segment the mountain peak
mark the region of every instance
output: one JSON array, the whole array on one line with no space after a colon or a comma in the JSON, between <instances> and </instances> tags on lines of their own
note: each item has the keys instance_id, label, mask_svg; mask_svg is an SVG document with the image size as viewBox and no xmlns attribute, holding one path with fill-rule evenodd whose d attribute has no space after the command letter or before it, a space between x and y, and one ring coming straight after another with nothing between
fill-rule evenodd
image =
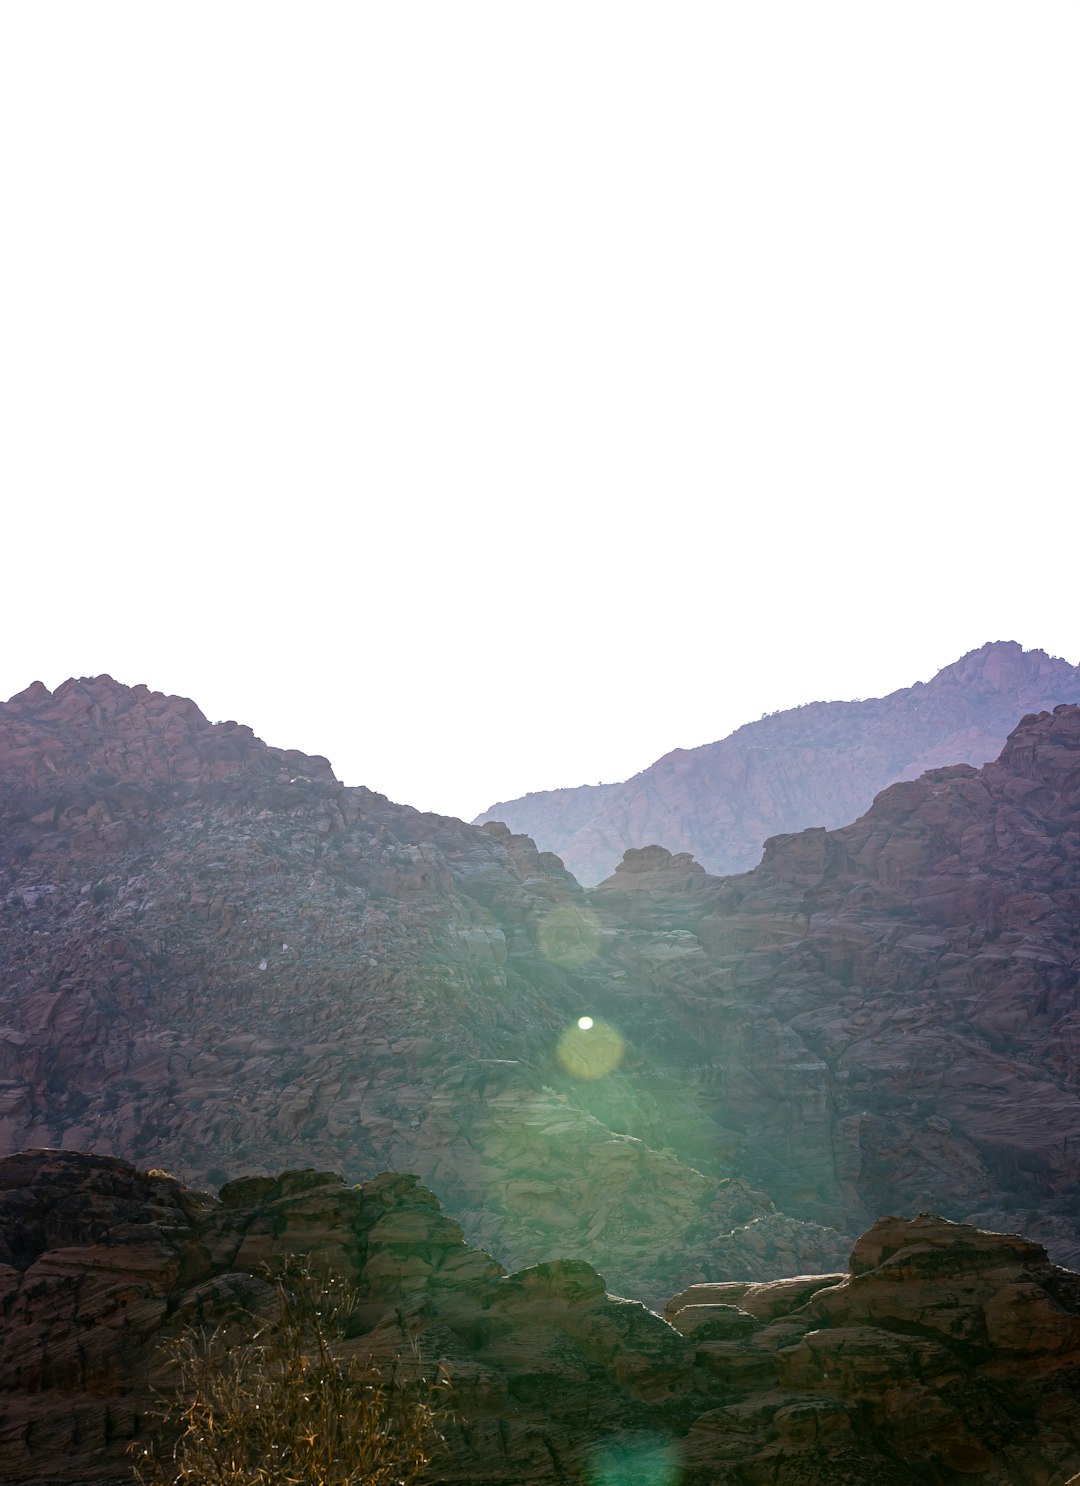
<instances>
[{"instance_id":1,"label":"mountain peak","mask_svg":"<svg viewBox=\"0 0 1080 1486\"><path fill-rule=\"evenodd\" d=\"M764 839L817 826L834 828L861 815L879 792L894 782L916 778L930 768L966 763L977 766L996 757L1019 717L1080 700L1080 669L1039 649L1026 650L1015 640L996 640L972 650L931 678L877 699L812 703L747 723L723 740L692 749L675 749L625 783L607 787L600 797L573 790L532 794L497 806L498 815L514 831L532 836L540 849L557 853L581 883L595 883L608 878L625 851L656 843L674 854L689 852L711 873L743 872L758 863Z\"/></svg>"},{"instance_id":2,"label":"mountain peak","mask_svg":"<svg viewBox=\"0 0 1080 1486\"><path fill-rule=\"evenodd\" d=\"M1026 650L1016 640L988 642L937 672L930 685L967 685L982 683L999 692L1007 692L1021 684L1025 678L1055 677L1070 678L1076 673L1076 668L1038 648Z\"/></svg>"},{"instance_id":3,"label":"mountain peak","mask_svg":"<svg viewBox=\"0 0 1080 1486\"><path fill-rule=\"evenodd\" d=\"M282 773L285 778L299 775L329 783L337 782L327 759L269 747L248 728L233 721L211 723L192 699L151 690L144 684L129 686L104 673L93 677L71 677L51 692L38 680L0 706L0 778L17 787L35 787L45 779L65 778L76 781L102 770L120 781L202 784L232 776Z\"/></svg>"}]
</instances>

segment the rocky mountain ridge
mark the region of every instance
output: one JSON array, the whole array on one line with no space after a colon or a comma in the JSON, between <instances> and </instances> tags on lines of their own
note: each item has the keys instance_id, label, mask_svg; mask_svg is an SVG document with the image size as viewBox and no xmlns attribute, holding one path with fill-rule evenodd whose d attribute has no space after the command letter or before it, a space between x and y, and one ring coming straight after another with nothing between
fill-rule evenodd
<instances>
[{"instance_id":1,"label":"rocky mountain ridge","mask_svg":"<svg viewBox=\"0 0 1080 1486\"><path fill-rule=\"evenodd\" d=\"M0 709L0 1151L42 1145L123 1155L217 1185L235 1161L271 1171L301 1161L358 1174L381 1168L413 1169L449 1198L471 1237L514 1266L561 1254L593 1256L619 1284L659 1301L669 1282L655 1256L659 1245L683 1280L704 1269L718 1234L747 1233L730 1241L732 1275L770 1260L780 1269L836 1264L850 1241L831 1227L784 1217L765 1193L716 1160L693 1093L640 1056L629 1034L624 1066L592 1087L559 1065L558 1040L590 1008L629 1028L637 989L576 942L588 915L581 890L557 862L521 838L396 806L371 791L340 786L324 760L268 748L233 722L211 726L192 703L98 677L67 683L53 694L34 686Z\"/></svg>"},{"instance_id":2,"label":"rocky mountain ridge","mask_svg":"<svg viewBox=\"0 0 1080 1486\"><path fill-rule=\"evenodd\" d=\"M352 1187L333 1174L310 1170L229 1181L217 1198L115 1159L41 1150L0 1160L0 1476L10 1486L116 1486L131 1479L129 1454L154 1434L152 1391L177 1387L164 1344L192 1327L242 1336L249 1319L274 1324L273 1275L298 1253L316 1270L348 1279L360 1296L346 1345L353 1356L448 1377L451 1407L429 1478L434 1486L578 1486L615 1481L688 1486L945 1486L975 1477L990 1486L1062 1486L1080 1466L1080 1276L1051 1265L1037 1244L932 1218L883 1219L857 1242L843 1271L760 1283L703 1285L681 1291L667 1306L667 1321L638 1303L608 1295L602 1277L586 1263L557 1260L510 1274L464 1238L415 1177L383 1174Z\"/></svg>"},{"instance_id":3,"label":"rocky mountain ridge","mask_svg":"<svg viewBox=\"0 0 1080 1486\"><path fill-rule=\"evenodd\" d=\"M1040 1239L1058 1263L1080 1263L1075 1037L1080 871L1080 710L1069 706L1024 717L995 765L944 769L886 791L854 825L773 839L755 872L721 879L658 846L628 853L618 873L587 895L554 857L497 823L478 829L337 784L326 762L267 748L233 723L212 727L193 704L96 678L24 694L0 709L0 1138L8 1152L39 1144L123 1156L217 1186L237 1164L268 1172L306 1163L358 1178L377 1169L413 1170L438 1193L469 1237L510 1269L562 1257L594 1263L616 1288L655 1304L694 1280L735 1281L838 1268L855 1234L885 1211L926 1209Z\"/></svg>"},{"instance_id":4,"label":"rocky mountain ridge","mask_svg":"<svg viewBox=\"0 0 1080 1486\"><path fill-rule=\"evenodd\" d=\"M879 698L815 703L768 715L709 745L672 751L624 783L542 791L492 806L475 821L499 820L559 855L578 880L589 885L609 876L625 850L657 842L676 854L687 850L712 873L737 873L756 866L766 838L810 826L841 827L864 812L878 792L895 782L916 778L928 769L963 762L977 765L995 758L1019 716L1080 699L1080 668L1038 650L1024 651L1016 642L993 642L971 652L930 679Z\"/></svg>"},{"instance_id":5,"label":"rocky mountain ridge","mask_svg":"<svg viewBox=\"0 0 1080 1486\"><path fill-rule=\"evenodd\" d=\"M960 764L887 789L859 821L834 833L813 829L769 841L761 867L740 877L715 879L660 848L628 853L620 870L589 897L609 926L647 933L677 927L680 970L667 981L669 999L699 1006L702 1042L714 1052L717 1121L738 1147L753 1120L757 1172L783 1206L806 1213L797 1183L814 1186L834 1211L850 1202L869 1214L896 1207L931 1208L996 1227L1019 1221L1027 1233L1041 1232L1067 1263L1080 1260L1080 1113L1076 1035L1080 981L1080 708L1068 705L1021 719L997 762L978 770ZM775 1156L772 1169L761 1159L764 1146Z\"/></svg>"}]
</instances>

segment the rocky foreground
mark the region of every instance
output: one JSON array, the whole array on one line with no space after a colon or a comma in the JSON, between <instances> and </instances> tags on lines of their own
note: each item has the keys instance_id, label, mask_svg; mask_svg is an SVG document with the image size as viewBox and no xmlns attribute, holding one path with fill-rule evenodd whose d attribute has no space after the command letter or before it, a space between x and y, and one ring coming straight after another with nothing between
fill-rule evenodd
<instances>
[{"instance_id":1,"label":"rocky foreground","mask_svg":"<svg viewBox=\"0 0 1080 1486\"><path fill-rule=\"evenodd\" d=\"M677 1486L937 1486L964 1481L1059 1486L1080 1468L1080 1276L1052 1265L1038 1244L929 1217L881 1219L855 1244L845 1271L762 1283L699 1284L674 1296L663 1319L640 1303L606 1294L602 1277L582 1261L552 1261L511 1274L471 1246L415 1177L385 1174L356 1187L314 1170L231 1181L216 1198L116 1159L38 1150L0 1160L0 1478L9 1486L119 1482L131 1478L127 1449L152 1431L150 1385L171 1386L160 1346L187 1327L232 1323L246 1311L269 1315L267 1274L295 1253L356 1283L361 1299L353 1351L385 1363L416 1352L431 1371L441 1364L453 1383L453 1408L431 1480L473 1486L590 1482Z\"/></svg>"},{"instance_id":2,"label":"rocky foreground","mask_svg":"<svg viewBox=\"0 0 1080 1486\"><path fill-rule=\"evenodd\" d=\"M740 873L757 865L766 838L813 825L836 829L864 812L877 793L896 781L915 779L929 769L966 761L976 766L996 757L1019 716L1080 700L1080 668L1038 650L1024 651L1016 642L994 642L968 654L933 677L880 698L815 703L774 713L743 726L724 739L694 748L677 748L625 782L541 791L491 806L475 823L497 820L559 855L580 882L591 885L610 875L625 850L656 842L675 854L689 852L712 873Z\"/></svg>"}]
</instances>

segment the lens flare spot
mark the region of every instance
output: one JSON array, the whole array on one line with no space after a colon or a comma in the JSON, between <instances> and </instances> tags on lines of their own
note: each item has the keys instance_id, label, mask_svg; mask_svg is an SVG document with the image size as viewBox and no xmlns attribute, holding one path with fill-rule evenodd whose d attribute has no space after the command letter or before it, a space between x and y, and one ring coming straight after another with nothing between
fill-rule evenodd
<instances>
[{"instance_id":1,"label":"lens flare spot","mask_svg":"<svg viewBox=\"0 0 1080 1486\"><path fill-rule=\"evenodd\" d=\"M570 904L562 904L553 908L540 923L537 933L538 944L543 953L555 964L571 970L583 967L596 957L600 949L601 933L599 922L589 910Z\"/></svg>"},{"instance_id":2,"label":"lens flare spot","mask_svg":"<svg viewBox=\"0 0 1080 1486\"><path fill-rule=\"evenodd\" d=\"M604 1021L585 1016L567 1028L560 1038L556 1050L556 1056L563 1069L574 1077L586 1081L597 1080L614 1071L619 1065L625 1053L625 1041L614 1027Z\"/></svg>"},{"instance_id":3,"label":"lens flare spot","mask_svg":"<svg viewBox=\"0 0 1080 1486\"><path fill-rule=\"evenodd\" d=\"M587 1478L590 1486L677 1486L681 1473L677 1453L671 1444L652 1436L625 1436L602 1449L593 1460Z\"/></svg>"}]
</instances>

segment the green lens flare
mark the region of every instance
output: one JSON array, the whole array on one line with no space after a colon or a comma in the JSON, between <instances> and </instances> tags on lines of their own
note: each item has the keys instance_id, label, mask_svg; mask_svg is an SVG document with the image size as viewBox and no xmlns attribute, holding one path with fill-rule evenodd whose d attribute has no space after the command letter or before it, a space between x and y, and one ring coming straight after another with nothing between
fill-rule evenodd
<instances>
[{"instance_id":1,"label":"green lens flare","mask_svg":"<svg viewBox=\"0 0 1080 1486\"><path fill-rule=\"evenodd\" d=\"M681 1473L675 1448L670 1444L653 1436L635 1437L624 1437L603 1446L597 1451L587 1475L588 1486L677 1486L681 1479Z\"/></svg>"},{"instance_id":2,"label":"green lens flare","mask_svg":"<svg viewBox=\"0 0 1080 1486\"><path fill-rule=\"evenodd\" d=\"M616 1029L606 1022L584 1015L564 1031L556 1047L556 1057L565 1071L578 1079L590 1081L604 1077L618 1067L625 1053L625 1042Z\"/></svg>"}]
</instances>

